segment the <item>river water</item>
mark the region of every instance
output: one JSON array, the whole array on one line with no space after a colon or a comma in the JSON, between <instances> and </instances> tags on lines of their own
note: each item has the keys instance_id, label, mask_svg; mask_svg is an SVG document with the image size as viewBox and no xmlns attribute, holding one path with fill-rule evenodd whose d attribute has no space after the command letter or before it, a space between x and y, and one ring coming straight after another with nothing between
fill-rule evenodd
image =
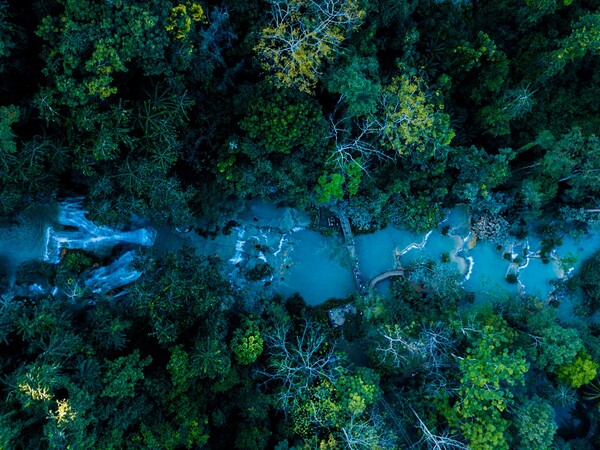
<instances>
[{"instance_id":1,"label":"river water","mask_svg":"<svg viewBox=\"0 0 600 450\"><path fill-rule=\"evenodd\" d=\"M276 293L286 297L298 292L310 304L319 304L332 297L346 297L353 293L355 289L346 248L340 236L326 236L308 229L311 221L305 213L289 207L277 208L271 203L256 201L247 202L246 210L236 218L236 225L231 228L229 235L219 234L211 238L203 238L191 232L187 237L196 250L198 254L215 256L220 260L222 273L236 286L242 290L248 298L258 298ZM248 279L248 272L258 265L267 263L272 269L272 273L262 279L254 281Z\"/></svg>"},{"instance_id":2,"label":"river water","mask_svg":"<svg viewBox=\"0 0 600 450\"><path fill-rule=\"evenodd\" d=\"M159 251L176 250L185 244L193 246L199 255L211 256L218 260L223 275L249 299L257 299L277 293L286 296L298 293L311 305L319 304L330 298L344 298L356 292L350 259L342 237L336 234L327 236L308 229L311 221L305 213L289 207L277 207L269 202L250 201L230 225L227 232L204 238L193 232L184 234L171 229L156 227L145 227L124 231L96 225L87 219L79 199L70 199L57 205L35 207L23 214L17 224L0 230L0 262L10 285L14 283L16 268L25 261L59 262L62 249L77 248L96 253L108 253L117 244L152 246ZM363 277L368 280L399 265L406 267L414 262L429 259L445 264L461 275L464 288L475 293L476 301L521 293L535 294L545 299L555 289L552 283L569 271L570 267L561 267L559 259L574 255L579 259L571 266L575 267L600 247L600 236L598 232L577 238L566 236L554 253L555 259L546 265L534 255L540 246L539 240L531 238L523 242L476 242L469 233L467 208L459 206L448 213L447 219L424 236L390 226L372 234L355 236L356 249ZM136 250L130 250L105 267L96 269L84 283L94 292L106 292L134 281L141 275L130 267ZM518 282L508 283L506 273L518 274ZM518 264L512 263L504 257L507 252L519 258ZM390 283L382 282L376 288L384 294ZM257 276L257 269L265 269Z\"/></svg>"},{"instance_id":3,"label":"river water","mask_svg":"<svg viewBox=\"0 0 600 450\"><path fill-rule=\"evenodd\" d=\"M7 278L9 287L14 286L17 268L23 263L44 261L50 264L58 264L64 252L70 249L80 249L107 257L117 244L126 244L134 246L153 246L157 233L151 228L139 228L125 231L98 225L89 220L83 206L83 198L71 198L57 204L49 205L34 205L18 217L16 225L0 228L0 259L2 272ZM132 268L135 252L127 252L108 266L99 268L92 272L85 283L94 293L107 292L135 281L141 274Z\"/></svg>"},{"instance_id":4,"label":"river water","mask_svg":"<svg viewBox=\"0 0 600 450\"><path fill-rule=\"evenodd\" d=\"M366 281L395 268L397 264L406 267L415 262L430 259L443 264L448 264L461 274L463 287L468 291L475 292L475 302L525 293L547 298L554 289L553 282L565 274L558 263L562 257L576 255L578 260L565 269L574 270L586 258L600 248L600 233L596 232L578 238L564 236L563 245L554 250L555 260L545 264L536 254L540 248L540 240L533 237L525 241L504 242L474 241L469 231L469 215L466 207L460 206L448 212L447 218L435 229L423 235L392 227L387 227L374 233L356 236L355 243L362 273ZM206 239L195 236L190 237L199 253L218 255L223 263L224 273L250 296L277 293L287 296L297 292L311 305L319 304L330 298L344 298L356 291L347 250L340 235L327 236L307 229L311 221L302 212L289 208L277 208L271 203L251 201L238 220L238 225L231 230L231 235ZM275 269L272 275L260 281L249 281L243 276L249 269L265 261ZM518 282L509 282L505 276L512 271L518 275ZM389 285L382 281L376 288L384 294ZM504 258L508 252L513 258L520 257L517 265ZM450 262L441 262L443 253Z\"/></svg>"}]
</instances>

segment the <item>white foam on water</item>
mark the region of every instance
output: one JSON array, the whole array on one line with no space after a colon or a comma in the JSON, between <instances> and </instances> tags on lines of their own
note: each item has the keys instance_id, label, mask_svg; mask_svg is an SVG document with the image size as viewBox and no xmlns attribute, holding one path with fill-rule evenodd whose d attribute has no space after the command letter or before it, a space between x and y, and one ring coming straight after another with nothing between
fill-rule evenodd
<instances>
[{"instance_id":1,"label":"white foam on water","mask_svg":"<svg viewBox=\"0 0 600 450\"><path fill-rule=\"evenodd\" d=\"M412 243L403 249L400 253L401 256L414 249L417 249L422 250L425 246L426 245L430 235L432 234L433 230L431 230L424 236L423 240L419 243Z\"/></svg>"},{"instance_id":2,"label":"white foam on water","mask_svg":"<svg viewBox=\"0 0 600 450\"><path fill-rule=\"evenodd\" d=\"M531 258L527 257L526 259L526 263L522 266L519 266L517 270L518 272L528 267L530 262Z\"/></svg>"},{"instance_id":3,"label":"white foam on water","mask_svg":"<svg viewBox=\"0 0 600 450\"><path fill-rule=\"evenodd\" d=\"M275 257L281 252L283 244L285 241L285 237L287 236L284 234L280 239L279 243L278 248L273 254Z\"/></svg>"},{"instance_id":4,"label":"white foam on water","mask_svg":"<svg viewBox=\"0 0 600 450\"><path fill-rule=\"evenodd\" d=\"M246 242L243 238L244 238L245 234L245 229L240 227L237 230L237 239L235 248L236 252L233 257L229 260L234 266L243 260L244 246Z\"/></svg>"},{"instance_id":5,"label":"white foam on water","mask_svg":"<svg viewBox=\"0 0 600 450\"><path fill-rule=\"evenodd\" d=\"M87 212L82 207L83 198L79 197L65 201L60 204L58 222L62 225L76 229L55 230L50 227L46 228L46 234L43 260L55 264L59 262L62 248L77 249L83 249L92 252L109 249L120 243L126 243L147 246L153 246L156 236L156 231L144 228L130 231L119 231L106 226L99 226L95 224L86 217Z\"/></svg>"},{"instance_id":6,"label":"white foam on water","mask_svg":"<svg viewBox=\"0 0 600 450\"><path fill-rule=\"evenodd\" d=\"M130 266L134 259L135 252L129 251L107 266L98 268L91 273L89 278L85 281L85 285L94 293L100 293L107 292L111 290L131 283L135 281L143 274Z\"/></svg>"},{"instance_id":7,"label":"white foam on water","mask_svg":"<svg viewBox=\"0 0 600 450\"><path fill-rule=\"evenodd\" d=\"M469 260L469 265L467 274L465 276L465 280L469 280L471 276L475 263L473 257L469 256L468 256L465 258L468 262Z\"/></svg>"}]
</instances>

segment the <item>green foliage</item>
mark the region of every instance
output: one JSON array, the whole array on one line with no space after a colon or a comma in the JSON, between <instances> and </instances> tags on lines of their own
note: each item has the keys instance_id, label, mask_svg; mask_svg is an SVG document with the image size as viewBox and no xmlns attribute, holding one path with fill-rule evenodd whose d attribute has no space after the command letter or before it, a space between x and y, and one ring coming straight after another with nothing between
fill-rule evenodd
<instances>
[{"instance_id":1,"label":"green foliage","mask_svg":"<svg viewBox=\"0 0 600 450\"><path fill-rule=\"evenodd\" d=\"M406 228L417 233L425 233L433 229L443 218L441 195L446 193L443 191L434 191L423 189L419 194L405 193L390 200L389 216L390 222L397 226Z\"/></svg>"},{"instance_id":2,"label":"green foliage","mask_svg":"<svg viewBox=\"0 0 600 450\"><path fill-rule=\"evenodd\" d=\"M293 92L287 89L271 89L266 83L263 91L259 93L258 98L249 99L249 104L245 106L247 114L240 122L240 126L261 149L261 153L279 153L288 154L299 148L312 150L320 146L324 137L324 120L319 105L307 96Z\"/></svg>"},{"instance_id":3,"label":"green foliage","mask_svg":"<svg viewBox=\"0 0 600 450\"><path fill-rule=\"evenodd\" d=\"M187 113L193 104L187 92L177 88L166 85L156 84L151 92L145 92L147 99L143 102L137 115L137 123L143 135L141 143L149 156L149 163L160 173L166 174L178 158L178 151L181 145L179 141L179 132L186 124L189 118Z\"/></svg>"},{"instance_id":4,"label":"green foliage","mask_svg":"<svg viewBox=\"0 0 600 450\"><path fill-rule=\"evenodd\" d=\"M214 172L220 184L225 191L240 197L251 196L271 197L283 194L298 204L306 204L310 198L308 194L323 163L321 157L326 144L325 125L320 106L315 100L301 93L275 87L269 81L263 81L252 89L248 86L244 86L234 100L235 111L241 116L238 122L244 132L241 138L236 135L229 135L222 147L224 151L218 156Z\"/></svg>"},{"instance_id":5,"label":"green foliage","mask_svg":"<svg viewBox=\"0 0 600 450\"><path fill-rule=\"evenodd\" d=\"M345 180L343 176L337 173L335 173L329 176L325 174L319 177L318 181L319 183L317 187L317 201L320 203L327 203L332 200L340 200L344 197L343 185Z\"/></svg>"},{"instance_id":6,"label":"green foliage","mask_svg":"<svg viewBox=\"0 0 600 450\"><path fill-rule=\"evenodd\" d=\"M588 54L596 57L600 51L600 13L596 12L590 12L581 15L571 27L571 34L560 42L560 47L549 53L545 60L546 68L545 77L552 77L564 70L567 63L575 61L584 57Z\"/></svg>"},{"instance_id":7,"label":"green foliage","mask_svg":"<svg viewBox=\"0 0 600 450\"><path fill-rule=\"evenodd\" d=\"M531 218L539 217L545 208L555 208L559 205L595 205L594 200L599 193L598 188L600 178L598 152L599 145L598 138L594 135L587 137L583 136L581 130L574 127L570 132L558 139L548 132L540 133L537 140L532 143L526 150L530 152L538 146L542 148L542 153L537 163L528 167L529 172L519 184L519 190L518 199Z\"/></svg>"},{"instance_id":8,"label":"green foliage","mask_svg":"<svg viewBox=\"0 0 600 450\"><path fill-rule=\"evenodd\" d=\"M242 322L242 327L235 330L232 339L231 348L237 362L242 365L247 365L253 363L263 351L263 340L260 333L258 321L246 318Z\"/></svg>"},{"instance_id":9,"label":"green foliage","mask_svg":"<svg viewBox=\"0 0 600 450\"><path fill-rule=\"evenodd\" d=\"M502 414L512 402L513 395L510 387L523 382L524 375L530 368L521 349L512 350L515 334L500 317L490 316L481 323L481 328L470 337L470 344L464 357L459 358L458 364L461 372L461 386L458 392L459 398L454 407L454 411L459 427L472 449L509 449L507 434L509 423Z\"/></svg>"},{"instance_id":10,"label":"green foliage","mask_svg":"<svg viewBox=\"0 0 600 450\"><path fill-rule=\"evenodd\" d=\"M346 185L349 195L352 196L357 195L361 181L362 180L363 172L361 168L361 161L359 158L356 163L349 165L346 170L346 175L348 178Z\"/></svg>"},{"instance_id":11,"label":"green foliage","mask_svg":"<svg viewBox=\"0 0 600 450\"><path fill-rule=\"evenodd\" d=\"M6 63L11 55L12 52L16 46L14 39L15 37L16 27L9 20L10 12L8 4L4 1L0 3L0 29L2 30L0 34L0 74L6 71Z\"/></svg>"},{"instance_id":12,"label":"green foliage","mask_svg":"<svg viewBox=\"0 0 600 450\"><path fill-rule=\"evenodd\" d=\"M520 2L314 0L242 0L218 6L216 2L145 0L0 2L0 210L3 238L34 217L39 236L54 219L39 220L36 204L74 195L85 196L91 219L123 225L132 217L149 219L162 232L165 224L211 230L248 198L263 197L310 210L319 204L336 202L358 232L392 225L425 233L437 227L451 205L466 202L473 217L490 217L518 232L540 219L552 225L551 235L544 238L542 258L566 231L595 224L600 196L600 145L598 140L599 18L594 2L527 0ZM0 448L114 449L119 448L380 448L447 447L544 449L551 447L556 428L551 407L534 394L539 393L555 406L597 399L597 331L591 323L561 324L545 305L520 296L517 307L504 300L497 308L506 319L486 311L473 316L462 307L471 298L463 291L455 265L419 261L384 295L355 299L366 337L335 347L332 337L346 332L301 321L323 313L301 302L249 297L218 274L225 261L197 256L192 248L170 253L139 253L140 279L114 300L84 288L88 271L106 260L69 249L60 265L30 264L17 270L17 281L3 277L0 298L0 390ZM600 263L596 254L566 284L583 293L583 305L590 314L600 306ZM257 279L275 268L260 265L239 275ZM59 288L56 296L34 294L32 283ZM594 444L588 438L568 441L571 447ZM519 388L530 365L527 387Z\"/></svg>"},{"instance_id":13,"label":"green foliage","mask_svg":"<svg viewBox=\"0 0 600 450\"><path fill-rule=\"evenodd\" d=\"M595 311L600 305L600 252L597 252L582 263L574 279L576 284L583 290L585 297L585 301L592 311Z\"/></svg>"},{"instance_id":14,"label":"green foliage","mask_svg":"<svg viewBox=\"0 0 600 450\"><path fill-rule=\"evenodd\" d=\"M194 376L194 374L191 368L189 354L179 346L176 346L171 352L169 363L167 365L167 369L169 372L173 383L175 387L180 387L185 386L187 380Z\"/></svg>"},{"instance_id":15,"label":"green foliage","mask_svg":"<svg viewBox=\"0 0 600 450\"><path fill-rule=\"evenodd\" d=\"M133 439L133 441L140 444L141 448L173 448L184 447L189 449L195 446L201 446L206 445L209 439L209 435L205 433L204 427L195 419L179 429L168 423L159 423L156 429L150 429L147 425L142 425L140 434Z\"/></svg>"},{"instance_id":16,"label":"green foliage","mask_svg":"<svg viewBox=\"0 0 600 450\"><path fill-rule=\"evenodd\" d=\"M12 129L12 125L19 120L20 112L18 107L10 105L12 106L0 106L0 147L2 151L2 163L5 168L6 165L14 155L17 149L14 133Z\"/></svg>"},{"instance_id":17,"label":"green foliage","mask_svg":"<svg viewBox=\"0 0 600 450\"><path fill-rule=\"evenodd\" d=\"M134 61L150 76L167 71L164 61L166 50L171 44L166 30L168 19L166 8L157 6L156 2L142 2L126 3L118 0L114 5L101 3L82 6L77 0L58 0L63 8L60 15L45 17L35 33L48 43L43 55L47 63L45 71L53 86L53 90L47 90L43 97L47 99L42 114L49 119L58 112L59 106L74 107L92 102L96 98L107 98L117 93L115 77L129 70L128 65Z\"/></svg>"},{"instance_id":18,"label":"green foliage","mask_svg":"<svg viewBox=\"0 0 600 450\"><path fill-rule=\"evenodd\" d=\"M524 450L551 449L554 437L558 427L554 418L554 411L552 406L538 397L535 397L528 400L517 409L517 419L515 425L517 435L516 437L517 445Z\"/></svg>"},{"instance_id":19,"label":"green foliage","mask_svg":"<svg viewBox=\"0 0 600 450\"><path fill-rule=\"evenodd\" d=\"M468 148L462 148L458 151L452 153L449 166L459 170L455 183L452 190L456 198L462 201L467 201L475 205L480 202L486 202L492 199L492 191L510 178L510 162L515 158L516 154L512 149L506 148L500 149L497 155L491 155L480 148L472 146Z\"/></svg>"},{"instance_id":20,"label":"green foliage","mask_svg":"<svg viewBox=\"0 0 600 450\"><path fill-rule=\"evenodd\" d=\"M422 154L421 158L434 157L445 153L444 149L449 145L455 134L450 125L450 118L443 110L443 106L440 100L440 91L429 92L424 80L420 77L407 73L402 73L392 78L389 84L384 87L382 107L380 114L381 144L389 147L400 156L408 156L414 154Z\"/></svg>"},{"instance_id":21,"label":"green foliage","mask_svg":"<svg viewBox=\"0 0 600 450\"><path fill-rule=\"evenodd\" d=\"M18 198L18 193L13 191L14 175L14 168L18 161L16 137L13 131L13 126L19 119L20 112L18 107L14 106L0 106L0 186L1 192L0 209L0 213L10 212L16 205Z\"/></svg>"},{"instance_id":22,"label":"green foliage","mask_svg":"<svg viewBox=\"0 0 600 450\"><path fill-rule=\"evenodd\" d=\"M532 22L534 23L540 20L543 16L554 13L561 5L562 2L565 5L569 4L572 0L561 1L555 0L526 0L525 3L526 7L523 15L528 22Z\"/></svg>"},{"instance_id":23,"label":"green foliage","mask_svg":"<svg viewBox=\"0 0 600 450\"><path fill-rule=\"evenodd\" d=\"M227 382L235 382L235 378L231 370L231 359L227 347L218 328L211 330L207 335L197 339L193 350L191 354L191 365L193 369L192 373L202 378L222 380L228 376L223 382L224 386L228 386ZM223 388L215 386L214 389L219 390Z\"/></svg>"},{"instance_id":24,"label":"green foliage","mask_svg":"<svg viewBox=\"0 0 600 450\"><path fill-rule=\"evenodd\" d=\"M180 4L172 8L169 14L168 23L164 28L173 35L177 39L183 39L191 32L193 23L195 22L206 21L206 17L201 6L195 3L189 2L185 4Z\"/></svg>"},{"instance_id":25,"label":"green foliage","mask_svg":"<svg viewBox=\"0 0 600 450\"><path fill-rule=\"evenodd\" d=\"M558 367L571 362L582 348L583 343L576 330L572 328L566 328L558 324L555 318L546 310L528 312L528 318L527 329L533 340L533 344L530 348L529 352L538 369L549 371L551 373L555 373Z\"/></svg>"},{"instance_id":26,"label":"green foliage","mask_svg":"<svg viewBox=\"0 0 600 450\"><path fill-rule=\"evenodd\" d=\"M332 59L339 51L339 46L353 30L359 26L365 14L357 0L332 1L324 0L307 3L297 0L274 1L270 12L271 24L263 28L258 42L254 49L262 63L263 70L272 73L277 83L287 87L293 86L304 92L311 93L318 80L321 65L326 61Z\"/></svg>"},{"instance_id":27,"label":"green foliage","mask_svg":"<svg viewBox=\"0 0 600 450\"><path fill-rule=\"evenodd\" d=\"M478 68L485 62L494 61L500 51L492 38L486 33L482 31L479 31L475 42L465 42L454 49L455 56L454 61L460 68L461 70L468 71Z\"/></svg>"},{"instance_id":28,"label":"green foliage","mask_svg":"<svg viewBox=\"0 0 600 450\"><path fill-rule=\"evenodd\" d=\"M561 365L556 371L558 380L567 385L575 388L579 388L584 385L591 382L596 376L599 365L594 361L591 358L585 349L581 349L573 360L566 364Z\"/></svg>"},{"instance_id":29,"label":"green foliage","mask_svg":"<svg viewBox=\"0 0 600 450\"><path fill-rule=\"evenodd\" d=\"M378 84L378 64L376 59L372 57L357 57L344 62L340 65L333 68L329 71L325 78L328 91L334 93L340 94L348 106L348 114L353 117L365 116L376 112L380 91Z\"/></svg>"},{"instance_id":30,"label":"green foliage","mask_svg":"<svg viewBox=\"0 0 600 450\"><path fill-rule=\"evenodd\" d=\"M333 430L342 428L347 425L349 421L367 415L370 408L382 394L378 386L378 377L372 369L358 368L354 374L346 373L339 377L335 381L323 380L318 381L308 392L302 403L298 403L292 411L292 419L294 423L294 431L304 438L311 436L315 429L329 429Z\"/></svg>"},{"instance_id":31,"label":"green foliage","mask_svg":"<svg viewBox=\"0 0 600 450\"><path fill-rule=\"evenodd\" d=\"M3 414L0 418L0 448L10 448L12 444L11 443L16 441L19 436L22 432L21 427L17 426L17 425L11 416L13 414Z\"/></svg>"},{"instance_id":32,"label":"green foliage","mask_svg":"<svg viewBox=\"0 0 600 450\"><path fill-rule=\"evenodd\" d=\"M106 384L104 389L101 395L121 399L135 396L135 386L137 382L144 379L143 369L153 360L150 356L140 361L139 351L135 350L134 352L126 356L117 358L113 361L107 361L106 366L106 370L103 376L103 380Z\"/></svg>"},{"instance_id":33,"label":"green foliage","mask_svg":"<svg viewBox=\"0 0 600 450\"><path fill-rule=\"evenodd\" d=\"M535 92L530 89L526 86L521 86L513 89L505 90L504 94L498 98L495 102L482 108L482 126L486 128L491 135L496 136L504 136L510 133L510 122L522 118L532 110L535 102L533 96Z\"/></svg>"},{"instance_id":34,"label":"green foliage","mask_svg":"<svg viewBox=\"0 0 600 450\"><path fill-rule=\"evenodd\" d=\"M600 183L600 174L597 169L600 165L600 142L596 136L584 137L579 129L573 128L570 133L566 134L559 140L554 140L544 144L545 154L541 161L540 172L545 175L546 181L544 188L556 193L556 183L566 183L565 199L572 202L582 202L599 194L598 187Z\"/></svg>"},{"instance_id":35,"label":"green foliage","mask_svg":"<svg viewBox=\"0 0 600 450\"><path fill-rule=\"evenodd\" d=\"M474 42L464 41L453 50L456 56L453 60L457 70L461 72L466 71L476 77L470 96L475 104L480 105L490 98L496 98L496 101L482 107L480 114L483 128L495 136L504 135L510 133L509 122L523 113L527 111L528 104L523 104L517 91L512 92L505 89L504 95L498 95L505 86L509 72L509 61L506 55L487 32L479 31Z\"/></svg>"},{"instance_id":36,"label":"green foliage","mask_svg":"<svg viewBox=\"0 0 600 450\"><path fill-rule=\"evenodd\" d=\"M161 344L175 342L180 334L205 317L217 308L227 299L228 291L223 280L217 273L214 267L205 265L204 259L194 256L191 248L185 248L175 253L169 253L154 259L149 259L145 268L146 277L133 288L131 301L138 311L140 316L149 321L151 332Z\"/></svg>"}]
</instances>

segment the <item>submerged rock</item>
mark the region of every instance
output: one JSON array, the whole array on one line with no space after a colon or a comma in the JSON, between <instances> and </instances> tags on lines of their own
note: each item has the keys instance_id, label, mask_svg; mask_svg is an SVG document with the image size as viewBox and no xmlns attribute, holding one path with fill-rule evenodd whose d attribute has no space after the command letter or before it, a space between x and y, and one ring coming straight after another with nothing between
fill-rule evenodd
<instances>
[{"instance_id":1,"label":"submerged rock","mask_svg":"<svg viewBox=\"0 0 600 450\"><path fill-rule=\"evenodd\" d=\"M247 271L245 275L248 280L255 281L271 277L274 271L273 267L267 263L258 263L251 269Z\"/></svg>"}]
</instances>

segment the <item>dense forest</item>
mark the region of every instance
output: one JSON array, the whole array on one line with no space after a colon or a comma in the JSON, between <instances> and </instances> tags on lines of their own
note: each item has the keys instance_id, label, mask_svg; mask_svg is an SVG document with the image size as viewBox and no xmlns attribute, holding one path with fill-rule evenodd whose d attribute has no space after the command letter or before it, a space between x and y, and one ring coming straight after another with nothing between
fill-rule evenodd
<instances>
[{"instance_id":1,"label":"dense forest","mask_svg":"<svg viewBox=\"0 0 600 450\"><path fill-rule=\"evenodd\" d=\"M479 239L540 237L546 258L564 236L589 233L600 225L600 0L102 0L0 0L0 236L44 205L55 205L68 198L81 198L91 222L121 230L141 218L156 227L207 235L230 232L227 222L246 200L261 199L316 214L321 210L343 211L355 233L370 233L390 225L421 233L435 228L455 204L466 205ZM98 293L81 282L93 270L118 259L128 246L116 246L112 253L102 255L83 249L63 249L58 264L39 261L20 265L15 275L0 273L0 449L474 449L583 449L600 447L600 250L581 263L575 272L559 281L562 295L577 300L570 321L557 314L556 302L530 295L503 296L478 303L441 261L429 261L394 279L389 292L338 298L312 307L299 295L250 298L219 270L216 260L187 246L169 252L150 247L138 249L134 263L141 276L127 286ZM331 326L326 310L352 302L358 312L339 327ZM43 277L54 289L36 291L27 287Z\"/></svg>"}]
</instances>

